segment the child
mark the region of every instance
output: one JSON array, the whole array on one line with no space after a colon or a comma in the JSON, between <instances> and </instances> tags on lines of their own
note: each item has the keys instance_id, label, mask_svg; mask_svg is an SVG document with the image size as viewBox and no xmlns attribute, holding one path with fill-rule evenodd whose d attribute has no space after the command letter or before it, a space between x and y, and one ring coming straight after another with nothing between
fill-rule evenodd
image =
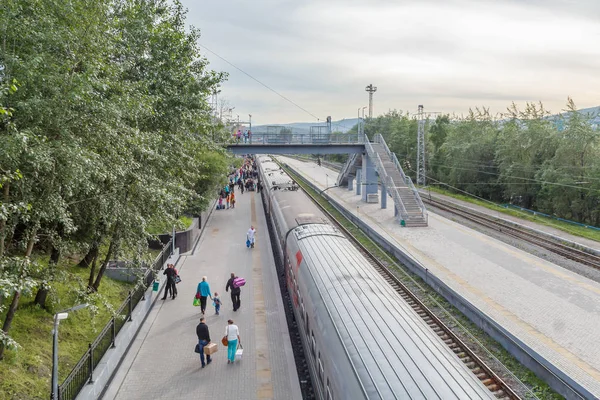
<instances>
[{"instance_id":1,"label":"child","mask_svg":"<svg viewBox=\"0 0 600 400\"><path fill-rule=\"evenodd\" d=\"M221 304L221 302L218 296L218 294L219 293L215 292L213 298L213 304L215 307L216 315L219 315L220 308Z\"/></svg>"},{"instance_id":2,"label":"child","mask_svg":"<svg viewBox=\"0 0 600 400\"><path fill-rule=\"evenodd\" d=\"M230 207L230 194L228 192L226 199L226 201L227 209L231 208Z\"/></svg>"},{"instance_id":3,"label":"child","mask_svg":"<svg viewBox=\"0 0 600 400\"><path fill-rule=\"evenodd\" d=\"M230 194L230 198L231 208L235 208L235 202L236 202L234 193L233 192Z\"/></svg>"},{"instance_id":4,"label":"child","mask_svg":"<svg viewBox=\"0 0 600 400\"><path fill-rule=\"evenodd\" d=\"M221 195L218 200L218 208L216 209L221 209L225 208L223 206L223 198Z\"/></svg>"}]
</instances>

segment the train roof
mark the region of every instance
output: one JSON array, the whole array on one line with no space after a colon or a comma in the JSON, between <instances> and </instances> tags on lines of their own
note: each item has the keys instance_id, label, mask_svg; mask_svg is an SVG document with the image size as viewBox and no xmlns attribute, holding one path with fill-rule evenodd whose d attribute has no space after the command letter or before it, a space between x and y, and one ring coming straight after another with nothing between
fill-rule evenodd
<instances>
[{"instance_id":1,"label":"train roof","mask_svg":"<svg viewBox=\"0 0 600 400\"><path fill-rule=\"evenodd\" d=\"M371 399L495 399L492 394L457 357L356 249L347 239L335 234L332 226L317 224L298 227L292 232L297 238L302 256L301 268L308 268L315 282L325 307L318 307L314 312L330 314L323 317L333 319L340 339L352 364L364 387L367 397Z\"/></svg>"}]
</instances>

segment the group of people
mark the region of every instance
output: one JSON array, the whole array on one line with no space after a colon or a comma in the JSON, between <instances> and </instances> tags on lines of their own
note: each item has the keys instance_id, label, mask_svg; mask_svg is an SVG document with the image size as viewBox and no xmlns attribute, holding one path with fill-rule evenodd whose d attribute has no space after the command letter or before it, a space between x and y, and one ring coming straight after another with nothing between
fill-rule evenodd
<instances>
[{"instance_id":1,"label":"group of people","mask_svg":"<svg viewBox=\"0 0 600 400\"><path fill-rule=\"evenodd\" d=\"M198 339L198 347L200 354L200 360L203 368L211 362L212 360L210 355L206 355L206 362L205 360L204 347L211 342L210 334L205 317L207 302L208 298L212 299L216 315L220 315L220 308L222 304L217 292L212 295L206 275L198 285L195 297L200 300L201 314L200 322L196 328L196 332ZM233 320L229 319L226 329L226 335L228 351L227 358L229 363L235 362L236 351L239 343L241 346L239 330L238 326L233 323ZM241 287L233 283L240 278L236 274L232 272L225 288L226 292L231 291L231 298L233 305L233 312L237 311L241 305L240 294L241 296Z\"/></svg>"},{"instance_id":2,"label":"group of people","mask_svg":"<svg viewBox=\"0 0 600 400\"><path fill-rule=\"evenodd\" d=\"M166 298L170 295L171 299L175 299L177 296L177 289L176 285L180 280L177 270L175 268L174 264L168 264L163 274L167 276L166 286L164 295L162 300L166 300Z\"/></svg>"},{"instance_id":3,"label":"group of people","mask_svg":"<svg viewBox=\"0 0 600 400\"><path fill-rule=\"evenodd\" d=\"M242 139L243 137L244 143L246 143L251 140L251 136L252 134L250 130L244 130L238 129L233 135L234 139L239 143Z\"/></svg>"},{"instance_id":4,"label":"group of people","mask_svg":"<svg viewBox=\"0 0 600 400\"><path fill-rule=\"evenodd\" d=\"M229 319L226 328L223 340L227 341L228 354L227 355L228 365L235 362L236 351L241 344L241 341L239 329L232 319ZM204 367L212 362L211 355L206 355L206 362L205 360L204 347L211 343L210 332L208 326L207 326L205 317L204 316L200 318L200 322L196 328L196 332L198 340L198 346L201 364L201 368L206 368Z\"/></svg>"}]
</instances>

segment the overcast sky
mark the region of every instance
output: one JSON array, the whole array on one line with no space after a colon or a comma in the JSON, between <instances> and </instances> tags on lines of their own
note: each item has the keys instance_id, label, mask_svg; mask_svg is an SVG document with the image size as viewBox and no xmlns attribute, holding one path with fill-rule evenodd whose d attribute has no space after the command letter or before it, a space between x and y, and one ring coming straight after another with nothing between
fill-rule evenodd
<instances>
[{"instance_id":1,"label":"overcast sky","mask_svg":"<svg viewBox=\"0 0 600 400\"><path fill-rule=\"evenodd\" d=\"M528 101L542 101L553 113L562 110L568 96L572 96L580 108L600 105L600 0L362 0L219 0L213 1L181 0L189 10L188 23L202 30L199 42L323 120L329 114L334 120L356 117L358 108L369 104L365 86L371 83L379 88L374 97L374 115L393 109L415 112L418 104L423 104L426 110L461 114L475 106L490 106L493 112L502 112L514 100L519 106ZM230 73L221 95L228 99L242 119L251 113L255 124L315 121L314 117L287 102L209 52L205 52L213 69Z\"/></svg>"}]
</instances>

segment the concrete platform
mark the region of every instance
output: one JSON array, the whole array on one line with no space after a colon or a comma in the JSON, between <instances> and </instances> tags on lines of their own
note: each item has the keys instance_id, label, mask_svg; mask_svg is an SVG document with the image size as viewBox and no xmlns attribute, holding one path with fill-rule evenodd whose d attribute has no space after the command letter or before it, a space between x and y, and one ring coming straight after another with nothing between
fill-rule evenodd
<instances>
[{"instance_id":1,"label":"concrete platform","mask_svg":"<svg viewBox=\"0 0 600 400\"><path fill-rule=\"evenodd\" d=\"M177 267L183 281L178 286L178 297L174 300L159 300L147 319L103 398L123 400L136 399L208 399L212 400L267 399L302 399L282 302L260 197L254 192L236 193L236 209L214 211L205 232L192 254L183 255ZM198 354L193 351L197 341L195 329L200 317L200 308L192 306L197 284L206 275L212 292L218 292L223 302L220 315L216 315L209 299L206 317L212 341L219 343L219 349L210 365L202 370ZM227 364L227 350L220 342L230 317L240 328L241 341L244 347L244 359L232 365ZM225 286L231 272L235 272L248 281L242 289L241 308L233 313L230 295L225 292ZM252 223L257 229L256 247L252 250L245 248L246 232Z\"/></svg>"},{"instance_id":2,"label":"concrete platform","mask_svg":"<svg viewBox=\"0 0 600 400\"><path fill-rule=\"evenodd\" d=\"M598 333L600 329L600 284L435 214L429 213L429 228L401 228L394 219L391 198L386 209L381 209L379 204L366 204L352 191L336 187L326 190L329 195L353 214L357 215L378 233L417 260L450 287L511 333L586 389L596 397L600 399L600 345ZM283 161L302 173L304 177L323 189L335 182L338 172L314 164L281 157Z\"/></svg>"}]
</instances>

